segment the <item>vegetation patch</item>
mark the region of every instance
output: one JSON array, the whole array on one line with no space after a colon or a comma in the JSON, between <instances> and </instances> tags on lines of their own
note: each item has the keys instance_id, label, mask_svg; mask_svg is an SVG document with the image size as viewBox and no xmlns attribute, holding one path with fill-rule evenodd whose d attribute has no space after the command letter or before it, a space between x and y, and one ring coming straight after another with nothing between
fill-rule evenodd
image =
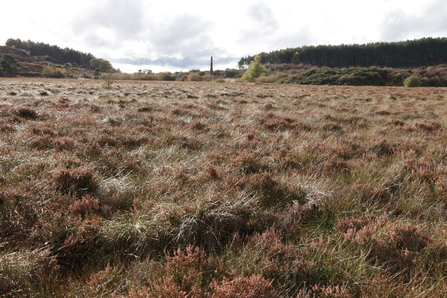
<instances>
[{"instance_id":1,"label":"vegetation patch","mask_svg":"<svg viewBox=\"0 0 447 298\"><path fill-rule=\"evenodd\" d=\"M0 86L0 296L11 297L370 297L438 297L446 291L447 226L446 199L447 190L444 87L410 88L386 86L346 86L357 77L377 82L391 78L389 69L306 69L308 77L345 86L283 84L279 85L232 83L114 81L109 90L102 80L4 79ZM417 74L423 83L436 69Z\"/></svg>"}]
</instances>

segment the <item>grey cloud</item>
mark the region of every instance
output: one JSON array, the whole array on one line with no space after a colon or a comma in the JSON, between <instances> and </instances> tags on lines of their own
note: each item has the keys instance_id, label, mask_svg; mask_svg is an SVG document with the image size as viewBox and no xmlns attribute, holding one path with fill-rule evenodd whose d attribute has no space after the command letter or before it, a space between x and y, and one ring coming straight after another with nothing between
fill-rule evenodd
<instances>
[{"instance_id":1,"label":"grey cloud","mask_svg":"<svg viewBox=\"0 0 447 298\"><path fill-rule=\"evenodd\" d=\"M102 37L94 32L89 32L85 35L84 36L84 41L90 46L97 48L105 48L113 46L113 42L103 39Z\"/></svg>"},{"instance_id":2,"label":"grey cloud","mask_svg":"<svg viewBox=\"0 0 447 298\"><path fill-rule=\"evenodd\" d=\"M102 2L94 9L84 15L77 17L73 22L73 29L76 34L84 35L86 43L90 45L95 46L105 43L99 32L101 28L106 29L112 32L116 40L112 41L115 45L121 43L123 38L129 39L138 35L143 28L143 14L141 8L141 0L106 0Z\"/></svg>"},{"instance_id":3,"label":"grey cloud","mask_svg":"<svg viewBox=\"0 0 447 298\"><path fill-rule=\"evenodd\" d=\"M275 17L272 10L268 4L264 1L258 1L257 3L249 6L246 13L247 17L252 23L252 28L246 28L241 30L238 40L238 42L243 43L252 43L254 42L261 43L264 41L270 41L271 38L274 38L274 33L278 31L280 27L278 20Z\"/></svg>"},{"instance_id":4,"label":"grey cloud","mask_svg":"<svg viewBox=\"0 0 447 298\"><path fill-rule=\"evenodd\" d=\"M160 21L153 20L148 16L144 18L139 8L140 1L133 1L105 0L97 9L85 16L76 20L75 27L78 32L83 38L84 42L93 47L105 49L122 49L125 53L124 58L116 59L107 59L113 63L120 63L134 65L151 65L184 68L208 67L210 56L223 53L223 50L215 47L210 33L214 25L211 21L205 20L198 15L186 14L169 16ZM102 36L102 28L112 32L114 36Z\"/></svg>"},{"instance_id":5,"label":"grey cloud","mask_svg":"<svg viewBox=\"0 0 447 298\"><path fill-rule=\"evenodd\" d=\"M191 56L180 58L166 56L155 59L138 58L132 59L128 58L112 59L111 62L116 63L126 64L139 66L140 65L151 65L169 67L175 67L185 69L191 69L196 68L205 69L209 66L210 60L210 55L203 55L199 56ZM236 63L241 57L226 57L214 59L215 65L220 64Z\"/></svg>"},{"instance_id":6,"label":"grey cloud","mask_svg":"<svg viewBox=\"0 0 447 298\"><path fill-rule=\"evenodd\" d=\"M118 63L123 63L137 65L152 65L185 68L205 66L209 65L209 58L222 50L214 47L212 39L209 33L213 24L200 18L201 17L189 14L175 16L160 23L152 23L143 35L141 35L148 45L146 51L152 57L159 57L154 59L150 59L140 58L144 53L133 54L126 59L119 59L114 62Z\"/></svg>"},{"instance_id":7,"label":"grey cloud","mask_svg":"<svg viewBox=\"0 0 447 298\"><path fill-rule=\"evenodd\" d=\"M279 27L279 23L276 19L271 9L265 1L259 1L258 3L251 5L248 9L247 14L252 21L257 25L255 26L261 26L258 29L262 30L263 32L268 31L276 31Z\"/></svg>"},{"instance_id":8,"label":"grey cloud","mask_svg":"<svg viewBox=\"0 0 447 298\"><path fill-rule=\"evenodd\" d=\"M148 41L150 41L152 46L155 51L165 54L173 54L195 52L212 47L212 41L211 37L208 33L208 29L212 26L212 24L201 19L200 17L192 15L180 15L173 19L160 24L154 24L147 34Z\"/></svg>"},{"instance_id":9,"label":"grey cloud","mask_svg":"<svg viewBox=\"0 0 447 298\"><path fill-rule=\"evenodd\" d=\"M304 46L315 45L322 44L314 34L310 31L308 27L300 28L295 30L289 34L278 36L277 40L273 46L276 46L273 50L288 48L292 48Z\"/></svg>"},{"instance_id":10,"label":"grey cloud","mask_svg":"<svg viewBox=\"0 0 447 298\"><path fill-rule=\"evenodd\" d=\"M381 39L387 41L394 41L433 36L434 37L447 35L447 20L445 17L447 14L447 4L442 0L437 0L426 4L428 4L424 10L420 11L417 16L407 14L402 10L396 10L387 13L379 28L381 35Z\"/></svg>"}]
</instances>

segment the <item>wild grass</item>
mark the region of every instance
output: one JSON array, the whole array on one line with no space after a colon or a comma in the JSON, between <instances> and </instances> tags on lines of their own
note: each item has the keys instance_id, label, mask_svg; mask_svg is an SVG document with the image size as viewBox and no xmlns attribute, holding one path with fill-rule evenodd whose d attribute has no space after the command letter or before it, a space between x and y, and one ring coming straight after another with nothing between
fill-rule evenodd
<instances>
[{"instance_id":1,"label":"wild grass","mask_svg":"<svg viewBox=\"0 0 447 298\"><path fill-rule=\"evenodd\" d=\"M0 84L0 295L7 297L441 297L446 290L447 255L446 200L447 195L446 106L443 88L321 86L118 81L105 90L101 81L5 79Z\"/></svg>"}]
</instances>

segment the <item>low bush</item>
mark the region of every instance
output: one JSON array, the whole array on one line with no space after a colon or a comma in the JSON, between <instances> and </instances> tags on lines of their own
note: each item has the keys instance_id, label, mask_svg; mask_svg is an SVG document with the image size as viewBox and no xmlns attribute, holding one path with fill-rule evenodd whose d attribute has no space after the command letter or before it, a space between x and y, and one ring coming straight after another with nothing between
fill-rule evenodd
<instances>
[{"instance_id":1,"label":"low bush","mask_svg":"<svg viewBox=\"0 0 447 298\"><path fill-rule=\"evenodd\" d=\"M67 70L62 68L57 68L50 66L44 66L42 73L45 77L54 78L63 78L68 77L70 76Z\"/></svg>"},{"instance_id":2,"label":"low bush","mask_svg":"<svg viewBox=\"0 0 447 298\"><path fill-rule=\"evenodd\" d=\"M190 72L187 77L187 80L190 81L202 81L202 76L200 76L200 74L194 72Z\"/></svg>"},{"instance_id":3,"label":"low bush","mask_svg":"<svg viewBox=\"0 0 447 298\"><path fill-rule=\"evenodd\" d=\"M404 86L407 87L420 87L422 84L421 80L416 76L410 76L404 80Z\"/></svg>"}]
</instances>

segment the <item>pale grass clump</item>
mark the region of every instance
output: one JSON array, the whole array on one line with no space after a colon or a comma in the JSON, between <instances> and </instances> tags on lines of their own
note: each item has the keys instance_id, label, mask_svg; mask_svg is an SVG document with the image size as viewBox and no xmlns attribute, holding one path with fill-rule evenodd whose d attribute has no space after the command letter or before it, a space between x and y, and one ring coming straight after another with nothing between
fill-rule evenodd
<instances>
[{"instance_id":1,"label":"pale grass clump","mask_svg":"<svg viewBox=\"0 0 447 298\"><path fill-rule=\"evenodd\" d=\"M156 255L163 251L164 247L169 243L170 235L169 226L165 224L164 226L157 226L157 220L145 215L135 215L133 216L124 216L119 220L110 220L104 221L97 234L97 241L101 248L103 254L119 256L124 259L128 258L131 260L137 258L142 258L152 254Z\"/></svg>"},{"instance_id":2,"label":"pale grass clump","mask_svg":"<svg viewBox=\"0 0 447 298\"><path fill-rule=\"evenodd\" d=\"M37 249L35 250L9 252L5 250L0 256L0 295L8 297L19 296L26 296L30 295L35 291L39 291L43 281L54 281L53 275L58 275L59 265L55 258L51 256L50 249Z\"/></svg>"}]
</instances>

